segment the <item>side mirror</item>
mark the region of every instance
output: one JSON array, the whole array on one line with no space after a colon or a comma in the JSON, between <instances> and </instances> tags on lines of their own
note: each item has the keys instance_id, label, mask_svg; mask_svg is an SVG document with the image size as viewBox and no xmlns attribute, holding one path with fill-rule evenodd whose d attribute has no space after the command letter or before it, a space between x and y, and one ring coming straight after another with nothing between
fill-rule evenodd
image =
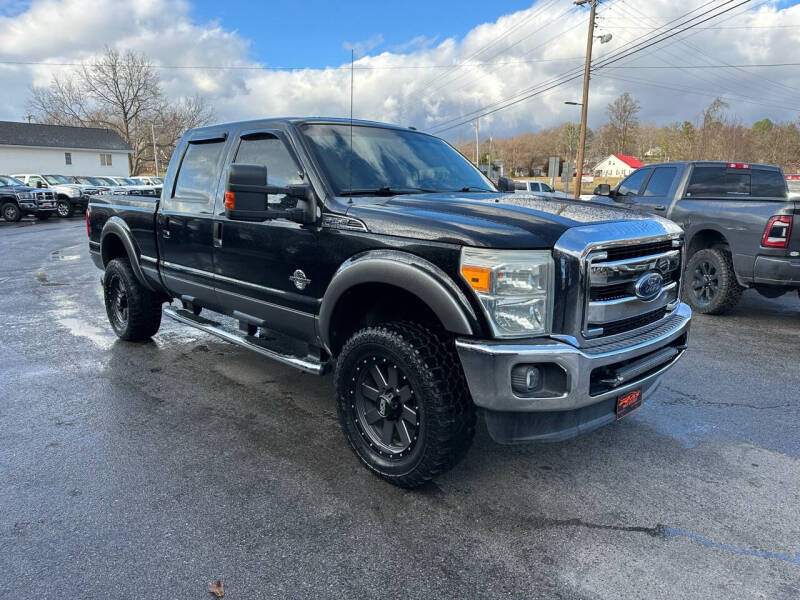
<instances>
[{"instance_id":1,"label":"side mirror","mask_svg":"<svg viewBox=\"0 0 800 600\"><path fill-rule=\"evenodd\" d=\"M271 186L267 184L267 167L263 165L235 163L229 167L224 203L226 216L231 220L263 221L281 218L301 223L309 223L313 221L315 196L311 187L308 183L290 185L286 187ZM282 194L298 199L298 207L287 209L269 209L268 198L269 194Z\"/></svg>"},{"instance_id":2,"label":"side mirror","mask_svg":"<svg viewBox=\"0 0 800 600\"><path fill-rule=\"evenodd\" d=\"M497 186L500 192L509 192L513 193L515 190L515 184L514 180L509 177L503 177L499 178Z\"/></svg>"},{"instance_id":3,"label":"side mirror","mask_svg":"<svg viewBox=\"0 0 800 600\"><path fill-rule=\"evenodd\" d=\"M609 184L599 184L594 191L594 195L605 196L611 196L611 189Z\"/></svg>"}]
</instances>

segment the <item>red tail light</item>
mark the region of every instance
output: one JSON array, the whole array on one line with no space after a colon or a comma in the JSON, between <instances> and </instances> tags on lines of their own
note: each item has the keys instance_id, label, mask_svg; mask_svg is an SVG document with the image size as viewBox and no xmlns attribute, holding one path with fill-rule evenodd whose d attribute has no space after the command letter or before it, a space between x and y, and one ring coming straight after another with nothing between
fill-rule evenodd
<instances>
[{"instance_id":1,"label":"red tail light","mask_svg":"<svg viewBox=\"0 0 800 600\"><path fill-rule=\"evenodd\" d=\"M231 210L235 210L235 193L231 191L226 191L224 197L224 205L226 209Z\"/></svg>"},{"instance_id":2,"label":"red tail light","mask_svg":"<svg viewBox=\"0 0 800 600\"><path fill-rule=\"evenodd\" d=\"M766 227L762 240L762 245L767 247L784 248L788 247L789 238L791 233L792 223L792 216L772 216Z\"/></svg>"},{"instance_id":3,"label":"red tail light","mask_svg":"<svg viewBox=\"0 0 800 600\"><path fill-rule=\"evenodd\" d=\"M750 169L750 165L749 164L741 163L728 163L728 168L739 169Z\"/></svg>"}]
</instances>

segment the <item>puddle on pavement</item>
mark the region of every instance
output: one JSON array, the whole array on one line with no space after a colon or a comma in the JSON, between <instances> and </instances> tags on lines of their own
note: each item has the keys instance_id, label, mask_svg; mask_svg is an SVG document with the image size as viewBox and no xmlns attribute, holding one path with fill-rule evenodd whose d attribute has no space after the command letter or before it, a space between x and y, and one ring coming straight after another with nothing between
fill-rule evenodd
<instances>
[{"instance_id":1,"label":"puddle on pavement","mask_svg":"<svg viewBox=\"0 0 800 600\"><path fill-rule=\"evenodd\" d=\"M61 250L57 250L50 253L49 258L50 261L68 261L77 260L80 258L80 254L70 253L66 253Z\"/></svg>"},{"instance_id":2,"label":"puddle on pavement","mask_svg":"<svg viewBox=\"0 0 800 600\"><path fill-rule=\"evenodd\" d=\"M83 320L76 318L58 318L59 324L66 328L72 336L84 338L105 349L109 349L113 344L117 337L105 331L96 326L90 324Z\"/></svg>"}]
</instances>

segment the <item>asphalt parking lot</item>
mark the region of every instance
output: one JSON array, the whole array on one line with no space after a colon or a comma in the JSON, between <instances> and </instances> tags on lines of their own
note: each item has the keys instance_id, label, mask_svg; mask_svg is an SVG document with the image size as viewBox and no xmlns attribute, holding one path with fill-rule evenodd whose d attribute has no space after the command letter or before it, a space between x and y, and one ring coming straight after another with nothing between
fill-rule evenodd
<instances>
[{"instance_id":1,"label":"asphalt parking lot","mask_svg":"<svg viewBox=\"0 0 800 600\"><path fill-rule=\"evenodd\" d=\"M0 224L0 574L0 598L206 598L206 581L222 579L228 598L306 597L413 598L798 598L800 589L800 300L795 293L771 301L748 291L732 316L694 318L690 350L648 404L622 422L572 441L544 446L500 447L481 428L467 459L444 477L414 493L394 488L366 472L347 446L337 423L330 378L313 378L166 319L152 344L118 342L105 320L98 271L89 260L83 219Z\"/></svg>"}]
</instances>

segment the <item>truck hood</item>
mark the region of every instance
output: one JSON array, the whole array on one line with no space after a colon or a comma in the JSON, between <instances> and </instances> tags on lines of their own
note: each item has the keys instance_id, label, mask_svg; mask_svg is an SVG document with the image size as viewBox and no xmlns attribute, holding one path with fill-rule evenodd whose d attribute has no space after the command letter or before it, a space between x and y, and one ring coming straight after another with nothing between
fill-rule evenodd
<instances>
[{"instance_id":1,"label":"truck hood","mask_svg":"<svg viewBox=\"0 0 800 600\"><path fill-rule=\"evenodd\" d=\"M404 195L376 198L355 198L346 215L362 220L370 232L388 235L464 245L497 248L552 248L563 233L573 227L596 223L638 220L663 220L659 217L635 214L630 211L579 201L553 198L547 199L534 195L493 193L437 193Z\"/></svg>"}]
</instances>

